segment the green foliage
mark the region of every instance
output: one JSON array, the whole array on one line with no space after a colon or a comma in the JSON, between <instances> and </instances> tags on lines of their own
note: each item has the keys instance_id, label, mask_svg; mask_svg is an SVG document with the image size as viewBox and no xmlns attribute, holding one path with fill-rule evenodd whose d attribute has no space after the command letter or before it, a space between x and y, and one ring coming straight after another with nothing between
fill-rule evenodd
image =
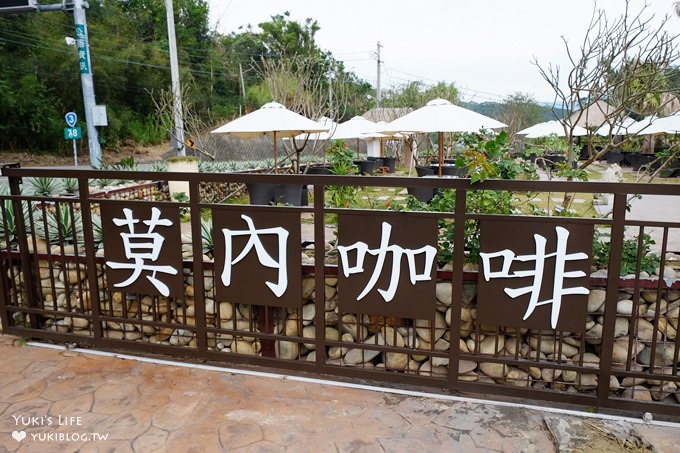
<instances>
[{"instance_id":1,"label":"green foliage","mask_svg":"<svg viewBox=\"0 0 680 453\"><path fill-rule=\"evenodd\" d=\"M190 200L189 196L184 192L177 192L171 195L171 199L179 203L188 203ZM190 208L187 206L182 206L179 208L180 214L180 221L186 221L190 220Z\"/></svg>"},{"instance_id":2,"label":"green foliage","mask_svg":"<svg viewBox=\"0 0 680 453\"><path fill-rule=\"evenodd\" d=\"M512 133L543 121L546 108L539 105L531 95L519 92L505 97L502 104L498 108L499 114L497 118L508 125L508 130Z\"/></svg>"},{"instance_id":3,"label":"green foliage","mask_svg":"<svg viewBox=\"0 0 680 453\"><path fill-rule=\"evenodd\" d=\"M487 190L483 191L468 191L466 202L468 212L479 214L513 214L515 210L512 204L512 193L505 191ZM411 196L407 197L406 205L404 209L409 210L453 213L455 209L456 190L440 190L429 203L424 203ZM437 257L438 262L441 266L452 260L454 244L455 222L451 219L443 218L439 222L438 252ZM479 258L480 244L480 232L479 221L471 220L465 223L465 247L466 261L477 262Z\"/></svg>"},{"instance_id":4,"label":"green foliage","mask_svg":"<svg viewBox=\"0 0 680 453\"><path fill-rule=\"evenodd\" d=\"M3 247L16 244L17 236L17 214L16 216L14 201L9 199L6 199L0 203L0 245ZM24 225L27 232L30 231L29 212L30 214L29 204L26 200L21 203L23 213Z\"/></svg>"},{"instance_id":5,"label":"green foliage","mask_svg":"<svg viewBox=\"0 0 680 453\"><path fill-rule=\"evenodd\" d=\"M648 234L643 234L640 246L638 249L639 236L636 236L630 239L624 239L621 260L621 276L636 273L638 256L640 259L640 270L652 275L660 264L660 257L655 253L651 252L650 246L655 243ZM611 246L610 241L610 234L595 230L593 246L592 264L599 269L604 269L608 268L610 251Z\"/></svg>"},{"instance_id":6,"label":"green foliage","mask_svg":"<svg viewBox=\"0 0 680 453\"><path fill-rule=\"evenodd\" d=\"M62 186L64 191L68 194L74 194L78 192L78 180L75 178L64 178L62 181Z\"/></svg>"},{"instance_id":7,"label":"green foliage","mask_svg":"<svg viewBox=\"0 0 680 453\"><path fill-rule=\"evenodd\" d=\"M48 196L53 194L57 192L59 188L59 180L55 178L51 177L32 177L27 179L28 184L32 193L36 195L44 196Z\"/></svg>"},{"instance_id":8,"label":"green foliage","mask_svg":"<svg viewBox=\"0 0 680 453\"><path fill-rule=\"evenodd\" d=\"M347 146L345 140L336 140L328 147L327 154L333 175L351 175L356 173L357 168L353 161L354 152ZM355 201L358 192L360 188L356 186L343 186L329 185L326 189L326 198L331 206L347 208Z\"/></svg>"},{"instance_id":9,"label":"green foliage","mask_svg":"<svg viewBox=\"0 0 680 453\"><path fill-rule=\"evenodd\" d=\"M212 218L201 218L201 234L203 249L203 253L209 256L211 256L214 250L213 229Z\"/></svg>"},{"instance_id":10,"label":"green foliage","mask_svg":"<svg viewBox=\"0 0 680 453\"><path fill-rule=\"evenodd\" d=\"M264 59L298 58L311 63L314 80L321 80L322 90L329 91L326 75L332 67L335 80L341 80L346 98L359 100L344 113L351 116L368 108L367 94L372 92L372 86L345 69L343 63L334 59L330 53L319 48L315 37L320 28L315 20L293 21L288 13L273 16L260 24L257 33L250 25L225 37L210 28L207 0L175 0L174 5L181 86L186 92L184 100L190 100L191 117L198 123L210 125L227 120L242 108L249 112L272 99L259 70ZM107 106L108 126L100 130L100 141L104 148L115 148L129 141L145 145L155 144L168 139L168 116L158 112L154 100L170 88L167 49L166 9L164 0L101 0L91 3L88 12L88 30L97 101ZM68 153L71 143L63 139L64 114L73 109L81 119L78 124L86 131L79 77L77 49L64 46L64 35L73 34L73 16L56 12L0 16L0 119L0 149L14 149ZM243 68L247 100L244 106L239 75Z\"/></svg>"},{"instance_id":11,"label":"green foliage","mask_svg":"<svg viewBox=\"0 0 680 453\"><path fill-rule=\"evenodd\" d=\"M484 130L477 133L461 133L460 140L464 150L457 157L456 166L461 167L467 167L469 176L472 183L494 178L507 179L516 179L520 177L533 180L536 176L536 167L527 160L521 157L515 157L511 151L509 137L505 131L489 136Z\"/></svg>"},{"instance_id":12,"label":"green foliage","mask_svg":"<svg viewBox=\"0 0 680 453\"><path fill-rule=\"evenodd\" d=\"M156 115L149 114L145 117L141 118L137 116L131 116L126 124L128 133L131 139L140 144L146 146L159 143L166 139L168 135L167 131L163 126L161 122L157 119Z\"/></svg>"},{"instance_id":13,"label":"green foliage","mask_svg":"<svg viewBox=\"0 0 680 453\"><path fill-rule=\"evenodd\" d=\"M56 203L54 208L45 212L44 216L41 215L36 222L36 234L41 237L47 242L51 244L57 244L62 243L67 244L84 243L83 231L82 214L80 210L74 209L72 205L67 203Z\"/></svg>"},{"instance_id":14,"label":"green foliage","mask_svg":"<svg viewBox=\"0 0 680 453\"><path fill-rule=\"evenodd\" d=\"M453 83L448 84L442 81L438 82L435 86L428 87L421 81L412 81L390 90L386 90L383 96L383 107L407 108L409 107L415 109L420 108L428 102L437 98L443 98L455 104L459 104L459 94L458 90Z\"/></svg>"}]
</instances>

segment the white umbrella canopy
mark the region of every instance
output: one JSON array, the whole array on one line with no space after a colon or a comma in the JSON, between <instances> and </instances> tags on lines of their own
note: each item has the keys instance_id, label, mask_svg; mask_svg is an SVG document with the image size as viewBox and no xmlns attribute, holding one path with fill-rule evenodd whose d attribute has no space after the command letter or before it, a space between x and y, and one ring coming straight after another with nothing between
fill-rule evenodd
<instances>
[{"instance_id":1,"label":"white umbrella canopy","mask_svg":"<svg viewBox=\"0 0 680 453\"><path fill-rule=\"evenodd\" d=\"M603 136L607 136L612 135L612 136L633 134L633 132L629 129L638 123L631 117L626 117L619 121L616 122L611 125L606 123L602 124L595 132L595 135Z\"/></svg>"},{"instance_id":2,"label":"white umbrella canopy","mask_svg":"<svg viewBox=\"0 0 680 453\"><path fill-rule=\"evenodd\" d=\"M639 134L661 134L659 133L675 134L680 133L680 112L673 115L653 120L650 126L640 131Z\"/></svg>"},{"instance_id":3,"label":"white umbrella canopy","mask_svg":"<svg viewBox=\"0 0 680 453\"><path fill-rule=\"evenodd\" d=\"M493 129L507 127L507 125L494 119L465 108L456 105L445 99L438 98L428 102L425 106L420 108L390 122L381 132L387 134L398 132L426 133L437 132L439 147L438 153L439 161L439 174L441 177L441 167L443 160L444 148L443 132L477 132L481 129Z\"/></svg>"},{"instance_id":4,"label":"white umbrella canopy","mask_svg":"<svg viewBox=\"0 0 680 453\"><path fill-rule=\"evenodd\" d=\"M308 137L309 140L317 140L315 141L330 140L331 136L335 130L337 128L338 124L330 118L323 116L316 121L320 125L327 128L327 132L321 132L310 134ZM307 138L307 134L303 133L298 135L293 138L297 139L302 139Z\"/></svg>"},{"instance_id":5,"label":"white umbrella canopy","mask_svg":"<svg viewBox=\"0 0 680 453\"><path fill-rule=\"evenodd\" d=\"M215 134L222 134L245 138L251 138L266 135L274 136L274 166L277 167L277 138L293 137L300 134L305 133L327 132L329 128L294 112L275 102L271 102L264 105L259 109L225 124L210 133Z\"/></svg>"},{"instance_id":6,"label":"white umbrella canopy","mask_svg":"<svg viewBox=\"0 0 680 453\"><path fill-rule=\"evenodd\" d=\"M360 116L356 116L345 122L338 124L335 130L331 135L331 139L350 139L354 138L358 139L375 138L380 138L386 135L378 133L379 126L378 124Z\"/></svg>"},{"instance_id":7,"label":"white umbrella canopy","mask_svg":"<svg viewBox=\"0 0 680 453\"><path fill-rule=\"evenodd\" d=\"M651 127L650 126L659 118L655 115L649 115L641 120L634 123L627 128L628 134L638 134L643 135L648 134L647 130Z\"/></svg>"},{"instance_id":8,"label":"white umbrella canopy","mask_svg":"<svg viewBox=\"0 0 680 453\"><path fill-rule=\"evenodd\" d=\"M481 129L493 129L507 127L507 125L494 119L465 108L455 105L447 100L439 98L428 102L425 106L396 119L388 124L384 130L378 131L383 133L406 132L426 133L435 132L477 132Z\"/></svg>"},{"instance_id":9,"label":"white umbrella canopy","mask_svg":"<svg viewBox=\"0 0 680 453\"><path fill-rule=\"evenodd\" d=\"M525 135L525 138L535 138L546 137L554 134L560 137L566 136L564 126L562 122L555 120L539 123L517 132L518 135ZM584 128L579 126L575 126L572 132L572 136L584 136L588 134L588 131Z\"/></svg>"},{"instance_id":10,"label":"white umbrella canopy","mask_svg":"<svg viewBox=\"0 0 680 453\"><path fill-rule=\"evenodd\" d=\"M341 139L357 139L357 157L359 154L359 140L364 139L379 138L386 137L386 135L378 133L379 125L361 116L356 116L345 122L338 124L335 130L330 134L332 140Z\"/></svg>"}]
</instances>

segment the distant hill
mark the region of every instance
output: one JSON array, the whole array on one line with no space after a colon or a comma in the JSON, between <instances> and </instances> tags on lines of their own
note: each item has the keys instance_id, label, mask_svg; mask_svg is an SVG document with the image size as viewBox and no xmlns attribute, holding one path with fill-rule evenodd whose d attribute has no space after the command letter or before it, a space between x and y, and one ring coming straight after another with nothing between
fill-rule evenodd
<instances>
[{"instance_id":1,"label":"distant hill","mask_svg":"<svg viewBox=\"0 0 680 453\"><path fill-rule=\"evenodd\" d=\"M485 102L481 103L473 102L462 102L461 106L479 113L497 119L499 110L502 104L498 102ZM556 119L554 114L549 104L539 103L543 116L542 121L547 121ZM564 110L560 108L557 112L560 117L564 116Z\"/></svg>"}]
</instances>

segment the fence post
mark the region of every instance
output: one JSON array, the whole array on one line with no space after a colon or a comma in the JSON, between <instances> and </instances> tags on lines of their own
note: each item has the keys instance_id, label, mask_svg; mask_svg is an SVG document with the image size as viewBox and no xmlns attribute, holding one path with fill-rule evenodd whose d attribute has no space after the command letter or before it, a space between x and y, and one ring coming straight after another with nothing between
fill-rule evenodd
<instances>
[{"instance_id":1,"label":"fence post","mask_svg":"<svg viewBox=\"0 0 680 453\"><path fill-rule=\"evenodd\" d=\"M313 188L314 200L314 248L315 290L315 323L316 329L315 336L316 366L320 369L324 367L326 363L325 332L325 256L324 194L325 184L314 184Z\"/></svg>"},{"instance_id":2,"label":"fence post","mask_svg":"<svg viewBox=\"0 0 680 453\"><path fill-rule=\"evenodd\" d=\"M625 226L625 218L627 199L624 193L615 193L614 198L611 233L610 238L610 251L608 259L607 287L606 292L600 359L600 371L598 379L597 398L598 407L604 406L609 397L609 383L611 375L613 348L617 310L619 283Z\"/></svg>"},{"instance_id":3,"label":"fence post","mask_svg":"<svg viewBox=\"0 0 680 453\"><path fill-rule=\"evenodd\" d=\"M197 348L199 352L206 353L207 349L206 321L204 271L201 220L200 193L200 181L196 178L191 178L189 182L189 190L192 238L194 289L194 304L196 324L196 334Z\"/></svg>"},{"instance_id":4,"label":"fence post","mask_svg":"<svg viewBox=\"0 0 680 453\"><path fill-rule=\"evenodd\" d=\"M29 308L38 308L38 295L36 291L37 287L33 270L33 261L29 252L25 220L23 213L22 201L18 198L21 194L20 183L21 185L21 178L9 176L8 178L11 196L17 197L12 200L14 209L16 226L17 238L21 260L21 270L25 296ZM31 328L36 329L41 328L37 314L31 313L30 318Z\"/></svg>"},{"instance_id":5,"label":"fence post","mask_svg":"<svg viewBox=\"0 0 680 453\"><path fill-rule=\"evenodd\" d=\"M101 340L103 333L100 318L100 301L97 277L96 256L96 251L94 248L94 239L92 219L89 197L89 181L87 177L78 177L79 200L81 207L87 207L87 209L81 209L83 225L83 236L85 243L85 250L87 266L88 271L87 275L92 316L91 324L95 340Z\"/></svg>"},{"instance_id":6,"label":"fence post","mask_svg":"<svg viewBox=\"0 0 680 453\"><path fill-rule=\"evenodd\" d=\"M449 388L454 390L458 383L458 378L460 347L460 329L461 311L463 292L463 277L465 234L466 210L466 203L467 191L464 189L456 189L454 221L454 242L453 259L451 309L451 323L450 327L451 333L449 356Z\"/></svg>"}]
</instances>

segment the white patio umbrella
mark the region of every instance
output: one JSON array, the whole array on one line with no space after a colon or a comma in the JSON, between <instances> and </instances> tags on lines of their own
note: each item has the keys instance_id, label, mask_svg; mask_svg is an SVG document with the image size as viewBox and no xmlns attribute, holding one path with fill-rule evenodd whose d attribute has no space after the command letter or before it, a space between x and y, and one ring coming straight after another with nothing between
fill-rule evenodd
<instances>
[{"instance_id":1,"label":"white patio umbrella","mask_svg":"<svg viewBox=\"0 0 680 453\"><path fill-rule=\"evenodd\" d=\"M525 135L525 138L535 138L546 137L554 134L560 137L566 136L564 124L557 120L552 120L545 122L539 123L517 132L518 135ZM584 136L588 134L588 130L580 126L575 126L572 132L572 136Z\"/></svg>"},{"instance_id":2,"label":"white patio umbrella","mask_svg":"<svg viewBox=\"0 0 680 453\"><path fill-rule=\"evenodd\" d=\"M337 127L339 123L335 122L330 118L323 116L316 121L319 125L327 128L326 132L313 133L308 136L304 133L298 135L293 138L298 139L302 139L307 138L310 140L320 141L325 140L330 140L331 136Z\"/></svg>"},{"instance_id":3,"label":"white patio umbrella","mask_svg":"<svg viewBox=\"0 0 680 453\"><path fill-rule=\"evenodd\" d=\"M615 122L611 125L605 123L601 126L595 131L595 135L604 136L609 136L626 135L631 134L630 128L637 123L633 118L629 117L625 117L620 121Z\"/></svg>"},{"instance_id":4,"label":"white patio umbrella","mask_svg":"<svg viewBox=\"0 0 680 453\"><path fill-rule=\"evenodd\" d=\"M345 122L338 124L335 130L331 135L331 139L357 139L357 155L359 155L359 140L362 139L381 138L387 136L378 132L379 127L378 124L360 116L356 116Z\"/></svg>"},{"instance_id":5,"label":"white patio umbrella","mask_svg":"<svg viewBox=\"0 0 680 453\"><path fill-rule=\"evenodd\" d=\"M656 119L652 122L650 126L639 132L641 134L661 134L659 133L675 134L680 133L680 112L673 115Z\"/></svg>"},{"instance_id":6,"label":"white patio umbrella","mask_svg":"<svg viewBox=\"0 0 680 453\"><path fill-rule=\"evenodd\" d=\"M409 133L437 133L439 146L438 154L439 160L439 174L441 177L441 166L443 161L444 147L443 133L448 132L477 132L481 129L493 129L506 127L507 125L494 119L453 104L447 100L439 98L428 102L425 106L409 113L389 123L384 130L378 131L387 134L398 132Z\"/></svg>"},{"instance_id":7,"label":"white patio umbrella","mask_svg":"<svg viewBox=\"0 0 680 453\"><path fill-rule=\"evenodd\" d=\"M305 133L327 132L329 128L294 112L275 102L270 102L255 111L234 120L212 131L213 134L222 134L245 138L251 138L266 135L273 135L274 145L274 167L277 168L277 138L292 137Z\"/></svg>"},{"instance_id":8,"label":"white patio umbrella","mask_svg":"<svg viewBox=\"0 0 680 453\"><path fill-rule=\"evenodd\" d=\"M644 135L648 134L647 130L651 127L651 125L659 118L655 115L649 115L641 120L636 122L628 127L628 134L635 134Z\"/></svg>"}]
</instances>

